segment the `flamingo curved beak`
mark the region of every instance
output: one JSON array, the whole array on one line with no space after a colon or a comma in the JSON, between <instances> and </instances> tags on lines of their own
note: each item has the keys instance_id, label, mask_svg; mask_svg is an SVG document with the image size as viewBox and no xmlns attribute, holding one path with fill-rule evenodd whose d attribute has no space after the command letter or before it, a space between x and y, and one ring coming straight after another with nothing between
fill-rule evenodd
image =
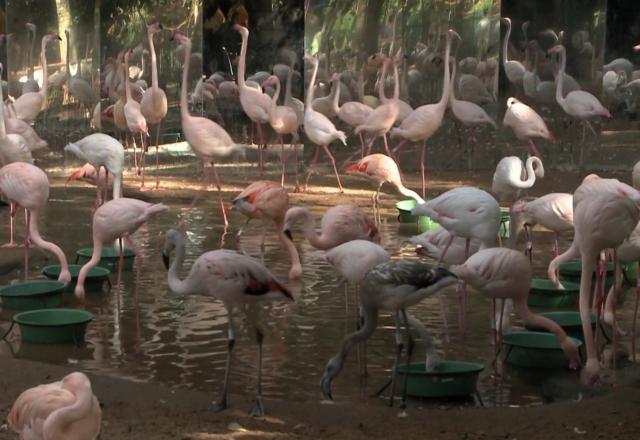
<instances>
[{"instance_id":1,"label":"flamingo curved beak","mask_svg":"<svg viewBox=\"0 0 640 440\"><path fill-rule=\"evenodd\" d=\"M320 384L321 391L325 399L329 400L333 400L331 389L332 379L328 373L329 372L325 371L321 379Z\"/></svg>"},{"instance_id":2,"label":"flamingo curved beak","mask_svg":"<svg viewBox=\"0 0 640 440\"><path fill-rule=\"evenodd\" d=\"M170 266L170 256L168 255L163 252L162 255L162 260L166 270L168 270Z\"/></svg>"},{"instance_id":3,"label":"flamingo curved beak","mask_svg":"<svg viewBox=\"0 0 640 440\"><path fill-rule=\"evenodd\" d=\"M290 240L293 242L293 239L291 231L289 229L285 229L284 231L283 229L283 234Z\"/></svg>"},{"instance_id":4,"label":"flamingo curved beak","mask_svg":"<svg viewBox=\"0 0 640 440\"><path fill-rule=\"evenodd\" d=\"M358 163L354 163L356 164L349 165L345 170L346 173L354 173L359 171L359 167Z\"/></svg>"},{"instance_id":5,"label":"flamingo curved beak","mask_svg":"<svg viewBox=\"0 0 640 440\"><path fill-rule=\"evenodd\" d=\"M79 180L82 175L82 171L80 168L69 175L66 181L65 186L67 186L70 181L75 180Z\"/></svg>"}]
</instances>

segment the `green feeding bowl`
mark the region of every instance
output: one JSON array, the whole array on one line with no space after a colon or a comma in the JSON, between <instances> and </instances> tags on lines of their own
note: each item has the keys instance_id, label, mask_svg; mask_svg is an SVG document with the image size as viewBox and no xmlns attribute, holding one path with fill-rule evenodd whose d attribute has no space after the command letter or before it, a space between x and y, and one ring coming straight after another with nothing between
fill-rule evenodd
<instances>
[{"instance_id":1,"label":"green feeding bowl","mask_svg":"<svg viewBox=\"0 0 640 440\"><path fill-rule=\"evenodd\" d=\"M557 311L553 312L541 313L540 315L545 317L555 322L572 338L584 341L584 338L582 328L582 323L579 312L571 311ZM536 327L531 327L527 325L527 330L539 332L548 332L547 329ZM592 330L595 331L596 319L595 315L591 313L591 322Z\"/></svg>"},{"instance_id":2,"label":"green feeding bowl","mask_svg":"<svg viewBox=\"0 0 640 440\"><path fill-rule=\"evenodd\" d=\"M109 270L103 267L95 266L89 271L85 280L85 291L100 290L103 283L108 280L110 272ZM69 269L72 278L71 282L67 285L66 290L68 292L73 292L77 281L78 275L82 266L78 264L70 264ZM57 280L60 273L60 265L48 265L43 268L42 273L48 278Z\"/></svg>"},{"instance_id":3,"label":"green feeding bowl","mask_svg":"<svg viewBox=\"0 0 640 440\"><path fill-rule=\"evenodd\" d=\"M510 209L506 207L500 207L501 218L500 227L499 233L501 238L508 239L510 236Z\"/></svg>"},{"instance_id":4,"label":"green feeding bowl","mask_svg":"<svg viewBox=\"0 0 640 440\"><path fill-rule=\"evenodd\" d=\"M0 296L4 308L16 310L30 310L59 307L61 303L61 299L65 286L63 282L55 280L33 280L13 284L0 288Z\"/></svg>"},{"instance_id":5,"label":"green feeding bowl","mask_svg":"<svg viewBox=\"0 0 640 440\"><path fill-rule=\"evenodd\" d=\"M581 273L581 260L577 259L574 259L561 264L559 267L559 276L562 281L569 281L578 284L580 283ZM613 285L614 279L614 266L612 262L608 262L605 280L605 288L608 290ZM592 289L595 289L595 272L592 278Z\"/></svg>"},{"instance_id":6,"label":"green feeding bowl","mask_svg":"<svg viewBox=\"0 0 640 440\"><path fill-rule=\"evenodd\" d=\"M530 289L528 299L528 304L530 307L553 308L569 307L573 306L577 303L579 296L579 284L568 281L562 281L566 290L557 289L549 279L533 278L530 284Z\"/></svg>"},{"instance_id":7,"label":"green feeding bowl","mask_svg":"<svg viewBox=\"0 0 640 440\"><path fill-rule=\"evenodd\" d=\"M85 331L88 323L93 319L93 315L85 310L69 309L44 309L22 312L15 315L13 319L20 327L22 341L41 344L56 344L73 343L78 344L84 341Z\"/></svg>"},{"instance_id":8,"label":"green feeding bowl","mask_svg":"<svg viewBox=\"0 0 640 440\"><path fill-rule=\"evenodd\" d=\"M404 364L397 367L398 374L403 376L407 375L407 393L413 396L435 398L468 396L475 393L478 379L480 372L484 370L484 365L477 363L454 361L444 361L431 372L426 372L424 362L413 363L409 365L407 374L407 368Z\"/></svg>"},{"instance_id":9,"label":"green feeding bowl","mask_svg":"<svg viewBox=\"0 0 640 440\"><path fill-rule=\"evenodd\" d=\"M97 266L108 269L112 273L117 272L119 263L119 251L112 247L107 247L102 249L101 258ZM123 271L129 271L133 270L135 259L135 254L131 249L125 248L123 251ZM93 248L81 248L76 253L76 263L81 264L81 265L86 263L91 259L93 252Z\"/></svg>"},{"instance_id":10,"label":"green feeding bowl","mask_svg":"<svg viewBox=\"0 0 640 440\"><path fill-rule=\"evenodd\" d=\"M554 334L545 332L522 331L504 333L502 341L503 347L505 351L505 361L511 365L518 367L548 369L555 369L568 368L568 359L562 350L559 342L557 338ZM579 348L582 344L582 341L574 338L575 343Z\"/></svg>"},{"instance_id":11,"label":"green feeding bowl","mask_svg":"<svg viewBox=\"0 0 640 440\"><path fill-rule=\"evenodd\" d=\"M398 216L398 221L401 223L418 223L420 230L424 232L439 227L440 225L428 216L415 216L411 214L412 209L418 204L413 198L408 200L404 200L396 203L395 206L399 213Z\"/></svg>"}]
</instances>

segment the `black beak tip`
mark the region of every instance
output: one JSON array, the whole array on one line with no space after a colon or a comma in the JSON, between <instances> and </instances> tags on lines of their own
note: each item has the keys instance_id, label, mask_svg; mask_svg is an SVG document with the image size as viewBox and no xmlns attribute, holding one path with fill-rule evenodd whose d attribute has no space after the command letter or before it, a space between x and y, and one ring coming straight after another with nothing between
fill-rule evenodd
<instances>
[{"instance_id":1,"label":"black beak tip","mask_svg":"<svg viewBox=\"0 0 640 440\"><path fill-rule=\"evenodd\" d=\"M162 256L162 260L165 267L165 269L167 269L168 271L170 264L170 256L163 253Z\"/></svg>"},{"instance_id":2,"label":"black beak tip","mask_svg":"<svg viewBox=\"0 0 640 440\"><path fill-rule=\"evenodd\" d=\"M163 23L158 22L158 26L160 30L163 30L164 28L165 27L161 24Z\"/></svg>"},{"instance_id":3,"label":"black beak tip","mask_svg":"<svg viewBox=\"0 0 640 440\"><path fill-rule=\"evenodd\" d=\"M293 239L291 231L288 229L287 229L283 231L284 235L290 240L293 241Z\"/></svg>"}]
</instances>

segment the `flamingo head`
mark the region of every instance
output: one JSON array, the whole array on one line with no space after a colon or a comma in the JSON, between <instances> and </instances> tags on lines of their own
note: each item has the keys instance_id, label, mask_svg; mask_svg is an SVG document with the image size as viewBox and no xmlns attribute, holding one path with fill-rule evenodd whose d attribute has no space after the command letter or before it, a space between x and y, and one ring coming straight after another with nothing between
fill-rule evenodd
<instances>
[{"instance_id":1,"label":"flamingo head","mask_svg":"<svg viewBox=\"0 0 640 440\"><path fill-rule=\"evenodd\" d=\"M279 78L277 76L273 75L270 75L266 80L262 82L261 86L264 90L264 88L272 86L276 84L276 82L279 82Z\"/></svg>"},{"instance_id":2,"label":"flamingo head","mask_svg":"<svg viewBox=\"0 0 640 440\"><path fill-rule=\"evenodd\" d=\"M69 175L66 181L65 186L67 186L69 182L76 180L88 180L92 177L87 174L87 169L83 167L75 171Z\"/></svg>"},{"instance_id":3,"label":"flamingo head","mask_svg":"<svg viewBox=\"0 0 640 440\"><path fill-rule=\"evenodd\" d=\"M186 238L185 234L181 232L176 229L171 229L166 232L165 238L165 242L163 247L162 256L163 263L166 269L168 270L170 266L170 254L176 247L185 245Z\"/></svg>"},{"instance_id":4,"label":"flamingo head","mask_svg":"<svg viewBox=\"0 0 640 440\"><path fill-rule=\"evenodd\" d=\"M367 163L362 163L358 162L348 166L345 170L346 173L359 173L366 172L367 167Z\"/></svg>"},{"instance_id":5,"label":"flamingo head","mask_svg":"<svg viewBox=\"0 0 640 440\"><path fill-rule=\"evenodd\" d=\"M28 23L25 23L25 27L30 31L32 32L36 32L36 25L30 22L26 22Z\"/></svg>"},{"instance_id":6,"label":"flamingo head","mask_svg":"<svg viewBox=\"0 0 640 440\"><path fill-rule=\"evenodd\" d=\"M249 33L248 29L240 24L234 24L233 26L234 30L238 31L242 36L248 36L249 34Z\"/></svg>"},{"instance_id":7,"label":"flamingo head","mask_svg":"<svg viewBox=\"0 0 640 440\"><path fill-rule=\"evenodd\" d=\"M547 51L548 54L555 54L564 53L565 51L565 49L563 45L562 44L558 44L554 46Z\"/></svg>"},{"instance_id":8,"label":"flamingo head","mask_svg":"<svg viewBox=\"0 0 640 440\"><path fill-rule=\"evenodd\" d=\"M501 20L502 21L509 25L511 25L511 19L508 17L502 17Z\"/></svg>"},{"instance_id":9,"label":"flamingo head","mask_svg":"<svg viewBox=\"0 0 640 440\"><path fill-rule=\"evenodd\" d=\"M148 32L151 33L156 33L162 31L164 28L160 21L155 21L147 26Z\"/></svg>"},{"instance_id":10,"label":"flamingo head","mask_svg":"<svg viewBox=\"0 0 640 440\"><path fill-rule=\"evenodd\" d=\"M561 347L564 352L569 360L569 369L575 370L579 367L580 363L580 356L578 348L576 344L572 338L567 336L561 343Z\"/></svg>"},{"instance_id":11,"label":"flamingo head","mask_svg":"<svg viewBox=\"0 0 640 440\"><path fill-rule=\"evenodd\" d=\"M57 41L62 41L62 39L58 34L54 33L50 33L45 36L46 40L45 40L46 42Z\"/></svg>"},{"instance_id":12,"label":"flamingo head","mask_svg":"<svg viewBox=\"0 0 640 440\"><path fill-rule=\"evenodd\" d=\"M83 388L91 389L91 385L89 380L87 376L80 372L74 372L65 376L62 380L62 388L71 391L79 390Z\"/></svg>"},{"instance_id":13,"label":"flamingo head","mask_svg":"<svg viewBox=\"0 0 640 440\"><path fill-rule=\"evenodd\" d=\"M339 374L342 369L344 362L343 356L337 355L330 359L326 366L320 382L321 391L323 395L326 400L333 400L331 389L331 385L334 378Z\"/></svg>"},{"instance_id":14,"label":"flamingo head","mask_svg":"<svg viewBox=\"0 0 640 440\"><path fill-rule=\"evenodd\" d=\"M318 61L317 57L315 57L309 54L305 53L303 57L303 60L311 63L314 65L318 63Z\"/></svg>"},{"instance_id":15,"label":"flamingo head","mask_svg":"<svg viewBox=\"0 0 640 440\"><path fill-rule=\"evenodd\" d=\"M636 44L638 45L633 46L633 50L636 51L640 51L640 44Z\"/></svg>"},{"instance_id":16,"label":"flamingo head","mask_svg":"<svg viewBox=\"0 0 640 440\"><path fill-rule=\"evenodd\" d=\"M449 29L447 34L449 39L451 39L454 37L455 37L459 40L462 41L462 39L460 35L454 30L453 29Z\"/></svg>"},{"instance_id":17,"label":"flamingo head","mask_svg":"<svg viewBox=\"0 0 640 440\"><path fill-rule=\"evenodd\" d=\"M77 284L75 288L74 293L75 297L82 303L84 303L85 299L85 291L84 286Z\"/></svg>"},{"instance_id":18,"label":"flamingo head","mask_svg":"<svg viewBox=\"0 0 640 440\"><path fill-rule=\"evenodd\" d=\"M177 31L173 34L172 40L178 41L176 42L181 45L191 47L191 39L189 38L185 35Z\"/></svg>"}]
</instances>

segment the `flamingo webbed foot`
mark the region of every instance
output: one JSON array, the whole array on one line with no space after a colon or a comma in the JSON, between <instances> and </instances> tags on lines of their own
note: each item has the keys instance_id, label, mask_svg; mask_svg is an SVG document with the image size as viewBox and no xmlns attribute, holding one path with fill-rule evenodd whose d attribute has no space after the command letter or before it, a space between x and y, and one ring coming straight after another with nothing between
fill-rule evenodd
<instances>
[{"instance_id":1,"label":"flamingo webbed foot","mask_svg":"<svg viewBox=\"0 0 640 440\"><path fill-rule=\"evenodd\" d=\"M140 192L144 192L152 190L152 188L150 187L145 186L141 186L139 189Z\"/></svg>"},{"instance_id":2,"label":"flamingo webbed foot","mask_svg":"<svg viewBox=\"0 0 640 440\"><path fill-rule=\"evenodd\" d=\"M600 365L597 359L593 358L592 359L588 359L581 373L581 382L586 385L592 386L597 384L600 380Z\"/></svg>"}]
</instances>

